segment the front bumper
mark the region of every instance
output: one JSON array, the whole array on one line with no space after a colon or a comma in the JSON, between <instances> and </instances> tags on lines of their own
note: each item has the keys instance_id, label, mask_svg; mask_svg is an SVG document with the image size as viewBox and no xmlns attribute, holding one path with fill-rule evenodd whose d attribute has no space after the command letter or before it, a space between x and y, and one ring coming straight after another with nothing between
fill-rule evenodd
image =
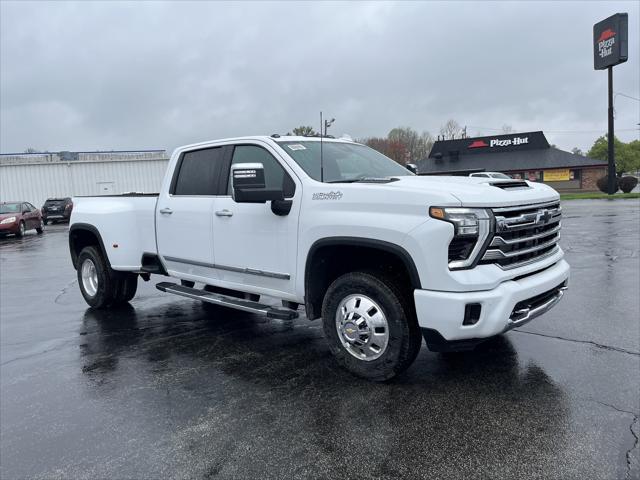
<instances>
[{"instance_id":1,"label":"front bumper","mask_svg":"<svg viewBox=\"0 0 640 480\"><path fill-rule=\"evenodd\" d=\"M0 235L14 234L18 232L19 230L19 222L14 222L16 223L4 224L0 224Z\"/></svg>"},{"instance_id":2,"label":"front bumper","mask_svg":"<svg viewBox=\"0 0 640 480\"><path fill-rule=\"evenodd\" d=\"M437 331L444 340L450 341L488 338L524 324L552 308L561 299L568 282L570 268L566 260L562 260L540 272L518 280L505 281L492 290L469 292L449 292L426 290L414 290L414 299L420 328ZM474 324L464 325L465 309L468 304L479 304L481 308L479 317ZM528 306L526 300L532 300Z\"/></svg>"}]
</instances>

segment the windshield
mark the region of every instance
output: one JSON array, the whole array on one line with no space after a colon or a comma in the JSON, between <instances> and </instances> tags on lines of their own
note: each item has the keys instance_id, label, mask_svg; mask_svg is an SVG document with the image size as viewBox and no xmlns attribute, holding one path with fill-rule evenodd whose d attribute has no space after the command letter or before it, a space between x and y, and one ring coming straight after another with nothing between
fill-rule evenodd
<instances>
[{"instance_id":1,"label":"windshield","mask_svg":"<svg viewBox=\"0 0 640 480\"><path fill-rule=\"evenodd\" d=\"M357 144L327 141L323 143L323 171L324 182L345 182L371 178L382 178L413 175L410 171L386 156L366 146ZM310 177L318 181L321 181L320 156L320 141L283 141L278 143Z\"/></svg>"},{"instance_id":2,"label":"windshield","mask_svg":"<svg viewBox=\"0 0 640 480\"><path fill-rule=\"evenodd\" d=\"M20 207L21 203L8 203L4 204L0 204L0 214L16 213L20 213L21 211Z\"/></svg>"}]
</instances>

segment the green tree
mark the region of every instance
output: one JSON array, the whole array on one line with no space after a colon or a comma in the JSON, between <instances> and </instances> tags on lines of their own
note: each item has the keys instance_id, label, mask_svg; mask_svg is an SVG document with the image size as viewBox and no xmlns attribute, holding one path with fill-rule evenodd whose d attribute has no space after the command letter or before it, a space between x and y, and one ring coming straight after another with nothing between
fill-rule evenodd
<instances>
[{"instance_id":1,"label":"green tree","mask_svg":"<svg viewBox=\"0 0 640 480\"><path fill-rule=\"evenodd\" d=\"M623 173L630 172L634 172L640 169L640 140L635 140L626 144L614 136L615 161L616 165L616 174L621 177ZM608 143L607 136L605 135L598 138L594 143L586 156L604 161L608 161Z\"/></svg>"},{"instance_id":2,"label":"green tree","mask_svg":"<svg viewBox=\"0 0 640 480\"><path fill-rule=\"evenodd\" d=\"M293 135L300 136L311 136L316 135L316 133L313 128L314 127L308 126L300 126L293 129Z\"/></svg>"}]
</instances>

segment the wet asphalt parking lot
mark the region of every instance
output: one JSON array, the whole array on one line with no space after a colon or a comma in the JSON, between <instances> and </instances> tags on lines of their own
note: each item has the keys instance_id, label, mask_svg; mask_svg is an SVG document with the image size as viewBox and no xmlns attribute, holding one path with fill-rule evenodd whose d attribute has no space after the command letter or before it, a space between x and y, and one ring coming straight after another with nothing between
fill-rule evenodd
<instances>
[{"instance_id":1,"label":"wet asphalt parking lot","mask_svg":"<svg viewBox=\"0 0 640 480\"><path fill-rule=\"evenodd\" d=\"M198 303L158 292L154 280L141 285L130 307L106 312L89 310L80 295L68 254L66 225L50 226L44 234L0 240L0 421L0 471L2 479L33 478L491 478L634 479L640 477L640 404L640 201L613 201L564 201L563 246L573 271L569 291L557 308L529 324L486 343L469 353L450 355L430 353L424 345L417 360L407 372L388 384L374 384L354 377L335 364L324 341L320 323L301 318L293 322L277 321L235 311L214 315Z\"/></svg>"}]
</instances>

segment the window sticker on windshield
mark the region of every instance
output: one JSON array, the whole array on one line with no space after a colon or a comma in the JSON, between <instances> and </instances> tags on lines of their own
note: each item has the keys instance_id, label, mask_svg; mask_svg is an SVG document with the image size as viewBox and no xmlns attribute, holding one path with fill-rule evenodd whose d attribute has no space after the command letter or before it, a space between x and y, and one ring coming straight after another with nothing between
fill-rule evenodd
<instances>
[{"instance_id":1,"label":"window sticker on windshield","mask_svg":"<svg viewBox=\"0 0 640 480\"><path fill-rule=\"evenodd\" d=\"M288 148L294 151L300 150L304 150L307 148L303 145L299 144L290 144L292 145L288 145Z\"/></svg>"}]
</instances>

